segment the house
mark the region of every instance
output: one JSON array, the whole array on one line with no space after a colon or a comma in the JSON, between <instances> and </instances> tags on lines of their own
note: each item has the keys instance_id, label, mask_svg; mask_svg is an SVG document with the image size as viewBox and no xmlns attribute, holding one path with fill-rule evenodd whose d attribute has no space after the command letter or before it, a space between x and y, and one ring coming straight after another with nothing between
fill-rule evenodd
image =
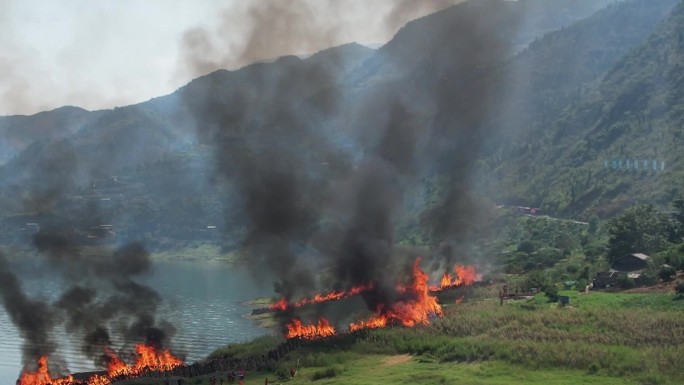
<instances>
[{"instance_id":1,"label":"house","mask_svg":"<svg viewBox=\"0 0 684 385\"><path fill-rule=\"evenodd\" d=\"M639 279L644 271L647 269L650 256L640 253L632 253L614 260L609 271L597 273L593 283L593 288L609 288L617 285L618 279L625 276L632 279Z\"/></svg>"},{"instance_id":2,"label":"house","mask_svg":"<svg viewBox=\"0 0 684 385\"><path fill-rule=\"evenodd\" d=\"M632 253L614 260L611 266L611 271L632 273L633 272L640 272L644 270L648 267L649 256L641 253Z\"/></svg>"},{"instance_id":3,"label":"house","mask_svg":"<svg viewBox=\"0 0 684 385\"><path fill-rule=\"evenodd\" d=\"M599 272L597 273L592 285L593 288L609 288L617 284L618 274L613 271L608 271L606 272Z\"/></svg>"}]
</instances>

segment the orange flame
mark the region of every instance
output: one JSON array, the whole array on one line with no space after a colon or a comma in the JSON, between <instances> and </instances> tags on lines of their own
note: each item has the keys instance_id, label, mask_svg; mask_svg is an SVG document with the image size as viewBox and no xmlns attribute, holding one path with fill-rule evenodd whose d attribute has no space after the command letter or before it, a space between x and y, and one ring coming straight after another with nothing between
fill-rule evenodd
<instances>
[{"instance_id":1,"label":"orange flame","mask_svg":"<svg viewBox=\"0 0 684 385\"><path fill-rule=\"evenodd\" d=\"M286 311L289 306L289 305L288 301L284 298L282 298L275 303L269 306L269 310L270 309L278 311Z\"/></svg>"},{"instance_id":2,"label":"orange flame","mask_svg":"<svg viewBox=\"0 0 684 385\"><path fill-rule=\"evenodd\" d=\"M127 364L117 356L115 352L108 348L105 348L105 353L109 359L106 375L96 375L91 377L88 381L88 385L109 385L114 381L113 379L119 376L136 376L141 374L146 370L170 370L184 363L174 356L166 349L159 350L147 345L139 344L136 347L137 359L134 365ZM72 376L56 379L50 378L47 367L47 357L43 357L39 360L37 373L24 373L20 380L20 385L71 385L75 382Z\"/></svg>"},{"instance_id":3,"label":"orange flame","mask_svg":"<svg viewBox=\"0 0 684 385\"><path fill-rule=\"evenodd\" d=\"M362 321L350 324L349 329L351 332L363 329L384 327L389 324L396 323L407 327L411 327L421 324L428 324L431 316L442 316L442 309L437 301L436 297L430 295L428 284L428 275L420 269L420 258L417 258L413 266L411 283L407 286L399 286L398 291L410 296L410 299L399 301L393 304L388 308L381 307L377 310L378 314L365 321Z\"/></svg>"},{"instance_id":4,"label":"orange flame","mask_svg":"<svg viewBox=\"0 0 684 385\"><path fill-rule=\"evenodd\" d=\"M34 372L23 372L19 381L19 385L67 385L72 384L74 380L70 374L69 377L54 379L50 376L48 366L48 359L46 356L42 356L38 362L38 369Z\"/></svg>"},{"instance_id":5,"label":"orange flame","mask_svg":"<svg viewBox=\"0 0 684 385\"><path fill-rule=\"evenodd\" d=\"M146 370L170 370L184 363L181 360L174 356L166 349L157 349L151 346L143 344L137 344L135 348L137 356L136 362L132 365L128 365L122 360L110 349L106 349L105 353L109 357L109 361L107 371L107 376L101 376L109 379L122 375L129 376L135 376L140 374ZM110 382L102 382L102 384L107 384ZM95 384L100 385L100 383Z\"/></svg>"},{"instance_id":6,"label":"orange flame","mask_svg":"<svg viewBox=\"0 0 684 385\"><path fill-rule=\"evenodd\" d=\"M470 286L475 282L480 280L481 276L477 274L475 266L455 265L454 270L455 274L450 274L449 272L445 272L441 278L439 286L431 286L430 291L439 291L462 286Z\"/></svg>"},{"instance_id":7,"label":"orange flame","mask_svg":"<svg viewBox=\"0 0 684 385\"><path fill-rule=\"evenodd\" d=\"M341 291L333 291L327 294L317 294L310 298L305 298L291 304L284 297L268 307L269 309L277 311L284 311L290 308L297 308L312 304L339 300L354 296L373 288L372 284L358 285L349 290Z\"/></svg>"},{"instance_id":8,"label":"orange flame","mask_svg":"<svg viewBox=\"0 0 684 385\"><path fill-rule=\"evenodd\" d=\"M292 338L315 339L329 337L337 334L337 332L333 326L325 318L320 317L317 324L303 324L301 320L297 319L293 319L290 324L286 325L288 330L286 336L288 339Z\"/></svg>"}]
</instances>

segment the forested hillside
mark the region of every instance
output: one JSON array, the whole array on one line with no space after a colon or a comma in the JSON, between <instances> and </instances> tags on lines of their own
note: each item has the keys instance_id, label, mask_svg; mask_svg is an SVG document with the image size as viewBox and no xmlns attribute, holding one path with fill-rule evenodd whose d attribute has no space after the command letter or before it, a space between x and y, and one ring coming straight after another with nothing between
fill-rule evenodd
<instances>
[{"instance_id":1,"label":"forested hillside","mask_svg":"<svg viewBox=\"0 0 684 385\"><path fill-rule=\"evenodd\" d=\"M527 126L508 131L509 146L500 145L487 160L497 182L492 185L501 200L537 206L549 213L587 219L593 214L609 216L637 202L652 203L663 208L681 194L681 126L681 55L682 7L681 3L650 35L651 25L635 23L633 18L639 15L657 20L673 2L641 2L612 7L602 12L606 16L612 13L624 19L623 28L613 29L599 19L595 20L602 29L597 38L609 51L583 50L587 45L575 45L578 49L549 55L559 63L578 62L577 56L587 58L583 65L540 67L562 69L553 76L536 73L540 86L529 86L532 103L526 112L524 108L512 109L517 113L522 110ZM553 40L571 36L581 36L582 25L592 24L591 18L568 30L552 34L536 43L516 60L527 61L538 52L552 52L548 47ZM571 72L570 82L562 82L562 72ZM630 18L624 11L631 7L633 12ZM512 127L504 121L503 127Z\"/></svg>"},{"instance_id":2,"label":"forested hillside","mask_svg":"<svg viewBox=\"0 0 684 385\"><path fill-rule=\"evenodd\" d=\"M404 192L401 214L396 218L400 242L426 244L458 233L468 237L488 226L486 208L498 203L540 207L549 214L587 220L593 213L608 217L635 202L646 201L665 207L682 192L679 184L681 129L679 122L679 101L681 6L662 24L676 0L574 1L525 0L516 2L489 0L466 2L409 23L388 43L376 51L356 44L329 49L304 59L292 56L231 71L218 71L198 78L176 92L138 105L93 112L66 107L28 117L1 117L0 186L3 238L12 240L29 223L47 221L59 211L77 213L76 207L97 207L98 221L81 225L85 237L94 225L115 225L117 236L144 238L158 247L173 240L218 239L214 226L223 230L225 246L232 249L245 230L240 191L221 181L234 176L239 163L270 155L296 156L301 177L313 183L306 194L321 204L327 180L342 179L368 155L384 160L398 170L397 182ZM635 172L633 160L640 160L640 169ZM658 161L658 171L652 170L652 161ZM651 162L646 172L642 161Z\"/></svg>"}]
</instances>

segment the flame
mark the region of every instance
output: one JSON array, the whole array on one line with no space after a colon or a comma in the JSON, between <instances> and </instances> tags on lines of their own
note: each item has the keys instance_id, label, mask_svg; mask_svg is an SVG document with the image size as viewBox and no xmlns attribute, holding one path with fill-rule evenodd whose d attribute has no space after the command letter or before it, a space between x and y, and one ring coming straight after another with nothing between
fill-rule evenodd
<instances>
[{"instance_id":1,"label":"flame","mask_svg":"<svg viewBox=\"0 0 684 385\"><path fill-rule=\"evenodd\" d=\"M290 306L287 300L288 299L282 298L275 303L269 306L269 309L279 311L285 311Z\"/></svg>"},{"instance_id":2,"label":"flame","mask_svg":"<svg viewBox=\"0 0 684 385\"><path fill-rule=\"evenodd\" d=\"M333 326L325 318L320 317L317 324L303 324L301 320L297 319L293 319L290 324L286 325L288 330L286 336L288 339L292 338L315 339L329 337L337 334L337 332Z\"/></svg>"},{"instance_id":3,"label":"flame","mask_svg":"<svg viewBox=\"0 0 684 385\"><path fill-rule=\"evenodd\" d=\"M358 330L367 329L381 328L386 327L389 321L389 318L381 315L377 316L374 316L364 321L363 320L349 325L349 331L354 332Z\"/></svg>"},{"instance_id":4,"label":"flame","mask_svg":"<svg viewBox=\"0 0 684 385\"><path fill-rule=\"evenodd\" d=\"M373 284L368 284L364 285L360 285L344 291L333 291L327 294L317 294L310 298L304 298L294 303L290 304L287 299L283 298L279 300L274 304L269 306L269 309L277 311L284 311L290 308L297 308L317 303L340 300L343 299L360 294L373 288Z\"/></svg>"},{"instance_id":5,"label":"flame","mask_svg":"<svg viewBox=\"0 0 684 385\"><path fill-rule=\"evenodd\" d=\"M132 365L128 365L122 360L110 349L105 349L105 353L109 359L106 376L96 376L100 382L89 381L94 385L109 384L112 378L119 376L135 376L140 374L146 370L158 370L167 371L183 364L183 361L172 355L168 349L157 349L151 346L143 344L137 344L135 348L137 356L136 362Z\"/></svg>"},{"instance_id":6,"label":"flame","mask_svg":"<svg viewBox=\"0 0 684 385\"><path fill-rule=\"evenodd\" d=\"M475 266L457 265L454 268L454 274L450 274L449 272L445 272L441 278L439 286L431 286L430 291L439 291L462 286L469 286L481 279L481 275L477 274Z\"/></svg>"},{"instance_id":7,"label":"flame","mask_svg":"<svg viewBox=\"0 0 684 385\"><path fill-rule=\"evenodd\" d=\"M109 359L106 375L96 375L91 377L88 381L88 385L108 385L112 383L116 377L123 376L136 376L141 374L146 370L159 370L168 371L184 363L181 360L174 356L166 349L156 349L151 346L143 344L136 345L137 360L134 365L129 365L119 358L117 354L109 348L105 348L105 353ZM39 360L37 373L24 373L20 380L19 385L70 385L74 384L74 380L72 376L56 379L50 377L48 372L47 357L43 357Z\"/></svg>"},{"instance_id":8,"label":"flame","mask_svg":"<svg viewBox=\"0 0 684 385\"><path fill-rule=\"evenodd\" d=\"M38 369L34 372L24 372L19 379L19 385L69 385L75 381L71 375L63 378L54 379L50 376L48 366L48 359L46 356L42 356L38 362Z\"/></svg>"},{"instance_id":9,"label":"flame","mask_svg":"<svg viewBox=\"0 0 684 385\"><path fill-rule=\"evenodd\" d=\"M411 327L421 324L423 325L428 324L431 316L440 316L443 314L442 309L437 301L436 297L430 295L428 283L429 276L419 268L421 258L417 258L413 266L412 273L412 279L410 285L399 285L397 289L400 293L408 295L410 299L399 301L387 307L382 306L376 310L379 313L367 320L349 324L349 330L353 332L361 329L385 327L390 324L400 324L407 327Z\"/></svg>"}]
</instances>

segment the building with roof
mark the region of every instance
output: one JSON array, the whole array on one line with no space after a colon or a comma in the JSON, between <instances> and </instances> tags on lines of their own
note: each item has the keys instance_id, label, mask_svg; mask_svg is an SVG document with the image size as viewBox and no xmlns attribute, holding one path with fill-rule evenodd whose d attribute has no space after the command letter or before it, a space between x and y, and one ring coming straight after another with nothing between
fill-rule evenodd
<instances>
[{"instance_id":1,"label":"building with roof","mask_svg":"<svg viewBox=\"0 0 684 385\"><path fill-rule=\"evenodd\" d=\"M648 262L651 257L642 253L633 253L622 257L615 259L611 265L611 271L620 272L625 272L629 273L638 272L645 270L648 266Z\"/></svg>"},{"instance_id":2,"label":"building with roof","mask_svg":"<svg viewBox=\"0 0 684 385\"><path fill-rule=\"evenodd\" d=\"M608 288L616 286L620 277L627 277L633 279L639 279L647 268L651 257L642 253L632 253L616 259L612 262L610 271L600 272L597 273L592 285L595 288Z\"/></svg>"}]
</instances>

